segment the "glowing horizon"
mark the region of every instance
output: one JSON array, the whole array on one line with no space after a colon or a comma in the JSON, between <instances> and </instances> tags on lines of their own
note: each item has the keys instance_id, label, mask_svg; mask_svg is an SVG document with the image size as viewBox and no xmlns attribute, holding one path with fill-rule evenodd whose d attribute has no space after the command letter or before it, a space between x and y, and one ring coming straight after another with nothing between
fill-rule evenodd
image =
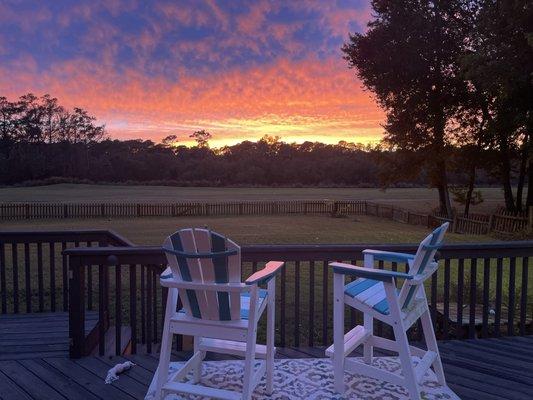
<instances>
[{"instance_id":1,"label":"glowing horizon","mask_svg":"<svg viewBox=\"0 0 533 400\"><path fill-rule=\"evenodd\" d=\"M13 99L30 91L38 95L49 93L67 107L80 106L104 123L111 137L121 139L149 139L157 142L171 134L177 135L179 144L192 144L189 135L196 130L205 129L213 135L212 148L248 140L255 141L267 134L280 137L283 141L300 143L304 141L374 143L382 137L383 114L369 94L365 92L342 58L340 47L350 32L363 31L370 16L369 2L365 0L342 0L331 2L304 0L299 2L237 1L231 3L208 0L188 4L172 2L145 3L134 0L112 0L97 2L60 0L49 4L30 0L22 0L0 5L0 95Z\"/></svg>"}]
</instances>

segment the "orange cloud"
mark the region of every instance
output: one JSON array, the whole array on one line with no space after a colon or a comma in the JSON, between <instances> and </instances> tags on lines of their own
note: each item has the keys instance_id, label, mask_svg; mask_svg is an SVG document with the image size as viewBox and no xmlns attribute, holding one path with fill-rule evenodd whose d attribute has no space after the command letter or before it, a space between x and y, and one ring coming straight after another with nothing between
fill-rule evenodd
<instances>
[{"instance_id":1,"label":"orange cloud","mask_svg":"<svg viewBox=\"0 0 533 400\"><path fill-rule=\"evenodd\" d=\"M280 59L269 64L247 68L238 68L203 76L191 75L183 72L177 81L158 76L152 77L142 74L133 69L126 69L120 73L110 66L81 59L56 63L45 72L36 74L34 61L29 57L21 57L14 68L13 64L0 69L0 92L12 98L29 91L39 94L50 93L67 106L82 106L108 126L111 136L121 138L150 138L156 141L169 134L177 134L184 142L189 142L188 134L197 129L207 129L213 133L215 146L248 139L256 140L265 134L276 134L289 141L318 140L331 143L341 140L360 142L376 141L381 138L383 114L369 95L363 91L354 76L342 60L309 58L299 61Z\"/></svg>"}]
</instances>

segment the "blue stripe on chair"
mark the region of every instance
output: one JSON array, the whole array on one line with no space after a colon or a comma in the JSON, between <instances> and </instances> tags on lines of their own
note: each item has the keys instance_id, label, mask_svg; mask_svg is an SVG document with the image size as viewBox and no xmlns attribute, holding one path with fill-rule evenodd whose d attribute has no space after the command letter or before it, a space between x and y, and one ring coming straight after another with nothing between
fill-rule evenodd
<instances>
[{"instance_id":1,"label":"blue stripe on chair","mask_svg":"<svg viewBox=\"0 0 533 400\"><path fill-rule=\"evenodd\" d=\"M352 282L345 286L344 294L354 297L365 291L371 287L379 283L380 281L369 279L360 278Z\"/></svg>"},{"instance_id":2,"label":"blue stripe on chair","mask_svg":"<svg viewBox=\"0 0 533 400\"><path fill-rule=\"evenodd\" d=\"M241 293L241 309L240 311L241 319L248 319L249 315L250 297L250 292L243 292L245 293ZM259 307L262 305L263 301L267 298L268 292L267 290L263 289L259 289Z\"/></svg>"},{"instance_id":3,"label":"blue stripe on chair","mask_svg":"<svg viewBox=\"0 0 533 400\"><path fill-rule=\"evenodd\" d=\"M190 305L191 311L194 317L198 318L202 318L201 313L195 290L187 289L186 294ZM176 255L177 262L179 267L182 278L185 281L191 282L192 280L186 258ZM175 250L184 251L179 232L177 232L170 237L172 245Z\"/></svg>"},{"instance_id":4,"label":"blue stripe on chair","mask_svg":"<svg viewBox=\"0 0 533 400\"><path fill-rule=\"evenodd\" d=\"M228 283L229 279L228 268L228 259L227 255L217 257L213 257L212 261L214 267L215 283ZM217 292L219 307L219 319L224 321L231 320L231 316L229 298L229 292ZM222 252L226 250L226 239L222 236L214 232L210 232L211 242L211 248L212 252Z\"/></svg>"},{"instance_id":5,"label":"blue stripe on chair","mask_svg":"<svg viewBox=\"0 0 533 400\"><path fill-rule=\"evenodd\" d=\"M248 319L249 315L250 293L251 292L243 292L245 293L241 293L241 308L240 313L241 319ZM259 289L259 305L260 307L267 297L268 295L268 291L264 289ZM185 313L186 312L182 309L178 311L181 313Z\"/></svg>"},{"instance_id":6,"label":"blue stripe on chair","mask_svg":"<svg viewBox=\"0 0 533 400\"><path fill-rule=\"evenodd\" d=\"M372 308L380 313L384 315L389 315L390 312L389 305L387 298L385 297L384 299L374 305ZM396 289L396 295L399 295L400 291L401 290Z\"/></svg>"}]
</instances>

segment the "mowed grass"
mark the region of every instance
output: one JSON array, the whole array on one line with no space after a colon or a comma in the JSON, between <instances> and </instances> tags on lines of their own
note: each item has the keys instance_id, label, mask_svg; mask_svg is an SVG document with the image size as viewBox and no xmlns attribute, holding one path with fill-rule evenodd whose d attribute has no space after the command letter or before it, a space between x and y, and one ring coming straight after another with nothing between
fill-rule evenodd
<instances>
[{"instance_id":1,"label":"mowed grass","mask_svg":"<svg viewBox=\"0 0 533 400\"><path fill-rule=\"evenodd\" d=\"M54 185L31 187L12 187L0 188L0 203L13 202L48 202L59 203L106 202L119 203L133 202L160 203L188 201L209 202L228 201L293 200L364 200L391 204L424 212L428 212L438 205L438 195L436 189L422 188L393 188L385 190L370 188L228 188L192 187L147 186L59 184ZM481 188L481 192L485 201L471 210L480 212L491 211L503 204L503 196L501 188ZM463 207L456 205L459 210Z\"/></svg>"},{"instance_id":2,"label":"mowed grass","mask_svg":"<svg viewBox=\"0 0 533 400\"><path fill-rule=\"evenodd\" d=\"M293 215L291 216L243 216L221 217L145 217L141 218L40 220L4 221L1 226L1 230L65 230L98 229L113 230L140 245L160 245L166 237L179 229L191 227L207 227L232 239L241 245L254 244L355 244L418 243L431 231L423 226L407 225L380 218L368 216L352 216L344 218L334 218L327 216ZM447 237L447 242L487 242L495 240L483 235L466 235L449 233Z\"/></svg>"}]
</instances>

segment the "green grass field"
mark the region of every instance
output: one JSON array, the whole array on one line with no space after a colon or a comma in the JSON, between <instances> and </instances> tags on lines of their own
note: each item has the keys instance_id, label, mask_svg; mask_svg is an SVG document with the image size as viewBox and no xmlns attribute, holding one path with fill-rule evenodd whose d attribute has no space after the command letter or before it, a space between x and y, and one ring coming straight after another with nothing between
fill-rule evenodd
<instances>
[{"instance_id":1,"label":"green grass field","mask_svg":"<svg viewBox=\"0 0 533 400\"><path fill-rule=\"evenodd\" d=\"M421 188L395 188L386 190L367 188L218 188L196 187L140 186L97 185L59 184L55 185L32 187L14 187L0 188L0 202L71 202L140 202L155 203L189 201L213 202L220 201L273 200L316 200L333 199L340 200L347 199L372 201L393 204L400 207L404 207L423 212L427 212L438 205L437 191L433 189ZM472 209L480 212L491 211L503 203L503 195L500 188L482 188L482 194L485 201Z\"/></svg>"},{"instance_id":2,"label":"green grass field","mask_svg":"<svg viewBox=\"0 0 533 400\"><path fill-rule=\"evenodd\" d=\"M114 230L137 244L160 245L165 237L182 227L207 227L231 238L241 244L342 244L375 243L417 243L426 236L429 230L421 226L407 225L380 218L368 216L352 216L344 218L334 218L327 216L311 216L296 215L292 216L244 216L222 217L145 217L141 218L40 220L3 221L1 230L34 230L97 229ZM481 242L494 241L494 239L483 235L448 234L447 242Z\"/></svg>"}]
</instances>

